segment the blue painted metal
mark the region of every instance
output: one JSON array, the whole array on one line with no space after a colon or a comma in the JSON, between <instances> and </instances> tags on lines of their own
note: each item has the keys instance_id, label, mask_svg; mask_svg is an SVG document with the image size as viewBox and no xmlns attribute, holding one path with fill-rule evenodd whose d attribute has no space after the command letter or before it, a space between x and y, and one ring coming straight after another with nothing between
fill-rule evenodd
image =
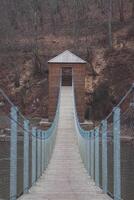
<instances>
[{"instance_id":1,"label":"blue painted metal","mask_svg":"<svg viewBox=\"0 0 134 200\"><path fill-rule=\"evenodd\" d=\"M94 179L94 165L95 159L94 161L95 155L95 148L94 143L95 145L94 138L94 130L92 130L91 133L91 178Z\"/></svg>"},{"instance_id":2,"label":"blue painted metal","mask_svg":"<svg viewBox=\"0 0 134 200\"><path fill-rule=\"evenodd\" d=\"M49 151L48 149L49 154L48 152L49 157L49 161L50 163L51 153L51 144L52 136L49 140Z\"/></svg>"},{"instance_id":3,"label":"blue painted metal","mask_svg":"<svg viewBox=\"0 0 134 200\"><path fill-rule=\"evenodd\" d=\"M11 109L11 131L10 148L10 200L16 200L17 194L17 122L18 118L17 113L18 112L17 108L13 106Z\"/></svg>"},{"instance_id":4,"label":"blue painted metal","mask_svg":"<svg viewBox=\"0 0 134 200\"><path fill-rule=\"evenodd\" d=\"M39 138L40 146L40 178L42 175L42 131L40 129L40 140Z\"/></svg>"},{"instance_id":5,"label":"blue painted metal","mask_svg":"<svg viewBox=\"0 0 134 200\"><path fill-rule=\"evenodd\" d=\"M114 147L114 200L121 200L121 181L120 146L120 109L119 107L124 101L134 88L134 83L133 85L116 107L107 117L102 123L102 183L103 190L106 194L108 189L108 184L107 173L108 175L107 162L107 120L114 112L113 123ZM56 114L54 120L50 128L46 132L38 130L37 135L35 127L32 130L32 184L39 178L43 171L47 167L51 157L55 139L56 135L56 131L58 120L59 114L60 96L59 94L59 99ZM77 130L78 142L82 159L84 163L85 167L93 179L95 178L96 185L99 186L99 127L89 132L84 130L80 125L79 119L77 115L75 103L75 97L74 99L74 115L76 130ZM17 143L17 109L12 103L6 95L0 90L2 94L10 104L12 106L11 113L11 135L10 170L10 200L16 200L17 194ZM24 188L24 192L28 192L29 184L29 126L28 122L20 112L20 116L25 120L24 122L24 177L23 182Z\"/></svg>"},{"instance_id":6,"label":"blue painted metal","mask_svg":"<svg viewBox=\"0 0 134 200\"><path fill-rule=\"evenodd\" d=\"M46 170L47 167L47 140L45 140L44 143L44 166Z\"/></svg>"},{"instance_id":7,"label":"blue painted metal","mask_svg":"<svg viewBox=\"0 0 134 200\"><path fill-rule=\"evenodd\" d=\"M96 128L95 131L95 182L98 187L99 185L99 128Z\"/></svg>"},{"instance_id":8,"label":"blue painted metal","mask_svg":"<svg viewBox=\"0 0 134 200\"><path fill-rule=\"evenodd\" d=\"M50 151L49 162L52 154L52 138L51 136L49 143L50 149Z\"/></svg>"},{"instance_id":9,"label":"blue painted metal","mask_svg":"<svg viewBox=\"0 0 134 200\"><path fill-rule=\"evenodd\" d=\"M121 168L120 164L121 166L120 150L120 109L121 108L117 107L114 109L113 122L113 127L114 143L114 200L121 200Z\"/></svg>"},{"instance_id":10,"label":"blue painted metal","mask_svg":"<svg viewBox=\"0 0 134 200\"><path fill-rule=\"evenodd\" d=\"M45 151L44 146L45 148L44 144L44 140L42 140L42 174L44 171L44 166L45 160L44 160L45 158L44 153L45 155ZM42 132L42 137L44 133L45 132Z\"/></svg>"},{"instance_id":11,"label":"blue painted metal","mask_svg":"<svg viewBox=\"0 0 134 200\"><path fill-rule=\"evenodd\" d=\"M24 133L24 151L23 149L24 154L23 173L23 187L24 193L27 193L29 188L29 152L30 148L29 143L30 136L28 120L22 115L10 100L4 92L0 89L0 93L7 101L12 107L11 110L11 129L10 150L10 199L12 200L16 200L17 196L17 144L17 124L19 124L21 128L22 127L20 123L18 121L18 112L20 117L24 120L24 125L22 129L23 129ZM39 129L37 135L36 133L36 129L32 127L32 132L31 136L32 142L32 167L31 171L32 175L31 180L32 178L32 184L39 178L42 172L46 168L51 157L55 141L56 135L57 126L59 118L60 92L58 102L56 113L54 120L51 126L48 130L41 132L43 133L41 136L40 131ZM45 149L45 154L43 150L43 149ZM42 149L41 151L41 147L42 145ZM44 158L44 162L43 161Z\"/></svg>"},{"instance_id":12,"label":"blue painted metal","mask_svg":"<svg viewBox=\"0 0 134 200\"><path fill-rule=\"evenodd\" d=\"M29 134L30 136L29 127L29 122L30 121L26 120L24 122L24 155L23 170L23 191L24 193L28 193L29 187Z\"/></svg>"},{"instance_id":13,"label":"blue painted metal","mask_svg":"<svg viewBox=\"0 0 134 200\"><path fill-rule=\"evenodd\" d=\"M40 132L40 141L39 139L40 143L40 176L42 176L42 145L43 135L41 129Z\"/></svg>"},{"instance_id":14,"label":"blue painted metal","mask_svg":"<svg viewBox=\"0 0 134 200\"><path fill-rule=\"evenodd\" d=\"M119 106L123 103L126 98L130 95L134 88L134 83L132 86L124 96L114 110L114 125L113 129L114 133L114 199L117 200L121 200L121 183L120 154L120 110ZM94 154L94 147L93 149L94 143L93 134L93 130L91 131L91 135L86 133L88 132L84 130L83 130L80 125L79 118L78 119L75 102L74 85L73 88L73 95L74 117L76 132L77 130L78 143L82 160L86 159L85 158L83 154L82 147L82 143L83 139L88 140L89 140L89 144L86 149L91 152L88 154L92 157L88 160L87 170L93 179L94 171L93 173L94 167L93 169L94 160L93 162ZM113 111L112 111L101 124L102 132L102 185L104 193L108 193L108 166L107 159L108 161L107 152L107 120L113 115ZM95 177L96 185L99 186L99 140L98 131L99 129L98 128L94 130L97 131L95 134Z\"/></svg>"},{"instance_id":15,"label":"blue painted metal","mask_svg":"<svg viewBox=\"0 0 134 200\"><path fill-rule=\"evenodd\" d=\"M37 147L36 142L36 128L32 128L32 186L36 181L36 157L37 155L36 154L37 152L36 145Z\"/></svg>"},{"instance_id":16,"label":"blue painted metal","mask_svg":"<svg viewBox=\"0 0 134 200\"><path fill-rule=\"evenodd\" d=\"M41 173L41 131L39 130L37 130L37 138L38 136L37 141L37 179L40 177Z\"/></svg>"},{"instance_id":17,"label":"blue painted metal","mask_svg":"<svg viewBox=\"0 0 134 200\"><path fill-rule=\"evenodd\" d=\"M108 189L108 179L107 175L108 171L107 160L107 120L103 120L105 121L102 121L102 186L104 193L107 193Z\"/></svg>"},{"instance_id":18,"label":"blue painted metal","mask_svg":"<svg viewBox=\"0 0 134 200\"><path fill-rule=\"evenodd\" d=\"M81 138L81 153L82 157L81 155L83 163L84 164L85 155L84 152L84 143L83 145L84 140L85 139Z\"/></svg>"},{"instance_id":19,"label":"blue painted metal","mask_svg":"<svg viewBox=\"0 0 134 200\"><path fill-rule=\"evenodd\" d=\"M88 172L89 164L89 147L88 140L86 140L85 152L86 158L86 169Z\"/></svg>"},{"instance_id":20,"label":"blue painted metal","mask_svg":"<svg viewBox=\"0 0 134 200\"><path fill-rule=\"evenodd\" d=\"M88 163L88 172L91 177L91 136L90 137L90 139L88 141L88 150L89 154ZM91 132L88 133L91 135L91 133Z\"/></svg>"},{"instance_id":21,"label":"blue painted metal","mask_svg":"<svg viewBox=\"0 0 134 200\"><path fill-rule=\"evenodd\" d=\"M46 156L47 152L46 151L46 140L44 140L44 166L46 171Z\"/></svg>"},{"instance_id":22,"label":"blue painted metal","mask_svg":"<svg viewBox=\"0 0 134 200\"><path fill-rule=\"evenodd\" d=\"M46 156L47 160L46 158L47 167L49 163L49 140L47 140L46 142L46 146L47 158Z\"/></svg>"},{"instance_id":23,"label":"blue painted metal","mask_svg":"<svg viewBox=\"0 0 134 200\"><path fill-rule=\"evenodd\" d=\"M83 139L83 152L84 156L83 154L84 161L84 165L86 169L86 160L87 162L86 157L86 140Z\"/></svg>"},{"instance_id":24,"label":"blue painted metal","mask_svg":"<svg viewBox=\"0 0 134 200\"><path fill-rule=\"evenodd\" d=\"M44 154L45 166L44 164L46 170L48 163L48 146L47 148L48 145L47 144L49 139L47 139L46 141L45 139L44 148Z\"/></svg>"}]
</instances>

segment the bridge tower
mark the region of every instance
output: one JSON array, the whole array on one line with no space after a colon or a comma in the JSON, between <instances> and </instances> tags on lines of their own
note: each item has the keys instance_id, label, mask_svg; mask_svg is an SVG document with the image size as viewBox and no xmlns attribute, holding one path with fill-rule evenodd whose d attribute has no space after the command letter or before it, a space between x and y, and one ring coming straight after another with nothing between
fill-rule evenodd
<instances>
[{"instance_id":1,"label":"bridge tower","mask_svg":"<svg viewBox=\"0 0 134 200\"><path fill-rule=\"evenodd\" d=\"M77 111L79 116L80 122L84 122L85 110L85 71L87 62L83 60L79 57L67 50L54 58L48 61L49 71L49 120L51 121L54 119L57 103L59 91L60 79L61 81L61 85L64 86L72 86L72 81L74 84L76 99L76 103Z\"/></svg>"}]
</instances>

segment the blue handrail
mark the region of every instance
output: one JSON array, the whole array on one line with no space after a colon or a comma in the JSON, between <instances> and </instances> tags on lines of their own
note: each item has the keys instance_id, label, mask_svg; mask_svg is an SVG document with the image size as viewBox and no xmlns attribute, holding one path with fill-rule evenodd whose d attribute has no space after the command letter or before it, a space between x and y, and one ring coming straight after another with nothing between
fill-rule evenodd
<instances>
[{"instance_id":1,"label":"blue handrail","mask_svg":"<svg viewBox=\"0 0 134 200\"><path fill-rule=\"evenodd\" d=\"M91 130L87 131L82 128L80 124L76 108L75 99L75 97L74 84L72 88L73 95L74 113L75 128L76 128L79 149L83 163L88 172L91 177L91 178L95 180L96 185L102 188L104 193L107 193L115 199L113 200L120 200L122 199L121 188L121 125L122 119L127 112L129 111L132 117L132 111L134 116L134 110L132 106L130 105L134 105L134 97L132 100L128 105L127 111L123 113L121 112L123 103L128 99L129 95L133 94L133 98L134 96L134 84L133 84L120 101L114 108L110 114L103 120L102 120L98 126ZM113 167L113 181L113 192L109 191L108 181L109 173L108 167L109 157L108 147L110 144L110 142L112 142L113 148ZM108 135L109 133L109 126L108 128L109 123L112 123L112 137ZM101 181L100 178L100 173L101 175ZM128 116L128 120L130 120L129 118ZM124 132L124 128L123 126L123 130ZM133 116L132 119L133 121ZM101 152L100 150L101 147Z\"/></svg>"}]
</instances>

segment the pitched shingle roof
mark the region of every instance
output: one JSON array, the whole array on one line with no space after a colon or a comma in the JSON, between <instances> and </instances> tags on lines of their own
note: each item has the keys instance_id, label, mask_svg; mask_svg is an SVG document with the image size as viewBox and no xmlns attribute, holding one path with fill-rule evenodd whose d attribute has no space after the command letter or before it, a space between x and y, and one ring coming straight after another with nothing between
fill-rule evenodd
<instances>
[{"instance_id":1,"label":"pitched shingle roof","mask_svg":"<svg viewBox=\"0 0 134 200\"><path fill-rule=\"evenodd\" d=\"M79 57L67 50L65 51L59 55L48 61L48 63L83 63L83 64L87 62L85 61Z\"/></svg>"}]
</instances>

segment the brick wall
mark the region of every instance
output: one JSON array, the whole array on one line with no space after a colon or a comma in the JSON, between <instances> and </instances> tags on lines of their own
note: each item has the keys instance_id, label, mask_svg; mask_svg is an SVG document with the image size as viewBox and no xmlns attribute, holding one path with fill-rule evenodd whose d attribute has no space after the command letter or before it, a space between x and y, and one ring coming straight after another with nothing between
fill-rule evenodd
<instances>
[{"instance_id":1,"label":"brick wall","mask_svg":"<svg viewBox=\"0 0 134 200\"><path fill-rule=\"evenodd\" d=\"M63 67L72 67L73 71L73 77L75 90L76 98L76 102L78 115L81 122L85 121L84 120L85 110L85 64L51 64L53 63L49 64L49 120L52 121L53 121L53 117L54 118L57 105L58 96L59 92L59 88L61 73Z\"/></svg>"}]
</instances>

